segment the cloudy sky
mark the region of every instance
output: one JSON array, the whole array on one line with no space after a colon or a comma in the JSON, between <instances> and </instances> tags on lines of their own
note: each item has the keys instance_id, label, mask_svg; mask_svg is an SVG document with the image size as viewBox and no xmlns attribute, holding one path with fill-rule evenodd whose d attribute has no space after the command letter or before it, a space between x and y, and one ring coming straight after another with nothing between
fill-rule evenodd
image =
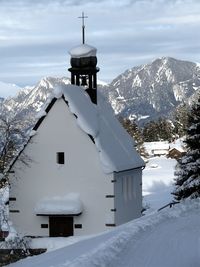
<instances>
[{"instance_id":1,"label":"cloudy sky","mask_svg":"<svg viewBox=\"0 0 200 267\"><path fill-rule=\"evenodd\" d=\"M43 76L68 76L69 58L68 52L72 47L81 43L81 20L77 18L83 11L89 17L86 21L86 42L98 48L98 64L100 68L99 79L108 82L127 69L141 64L150 62L157 57L170 56L196 62L200 62L200 0L194 0L0 0L0 81L14 83L20 86L36 84Z\"/></svg>"}]
</instances>

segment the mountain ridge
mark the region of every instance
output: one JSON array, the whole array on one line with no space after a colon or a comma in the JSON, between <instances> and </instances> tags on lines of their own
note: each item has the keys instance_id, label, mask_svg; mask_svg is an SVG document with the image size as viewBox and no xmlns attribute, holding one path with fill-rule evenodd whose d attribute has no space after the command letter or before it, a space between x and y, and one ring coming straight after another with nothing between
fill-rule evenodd
<instances>
[{"instance_id":1,"label":"mountain ridge","mask_svg":"<svg viewBox=\"0 0 200 267\"><path fill-rule=\"evenodd\" d=\"M200 90L200 64L187 61L179 60L169 57L163 57L154 60L150 63L134 67L117 76L110 84L105 84L101 82L98 86L98 90L105 96L110 103L117 117L123 117L131 119L135 119L142 124L150 120L156 119L161 116L169 117L176 109L180 104L185 103L190 105L193 98L195 99L197 94ZM70 84L70 79L66 77L59 78L51 77L45 77L38 82L35 87L26 87L18 92L15 97L9 97L0 101L0 114L6 113L10 116L16 116L20 117L25 121L26 129L29 129L35 121L35 114L39 111L53 89L54 86L61 84Z\"/></svg>"},{"instance_id":2,"label":"mountain ridge","mask_svg":"<svg viewBox=\"0 0 200 267\"><path fill-rule=\"evenodd\" d=\"M200 68L198 64L187 61L179 60L169 57L163 57L154 60L152 63L146 64L126 70L125 72L121 74L112 81L110 85L110 89L107 97L115 111L116 115L124 117L134 118L134 117L138 118L144 116L151 115L150 117L154 119L160 116L169 116L173 109L183 102L187 102L187 99L193 95L196 91L200 89L200 81L198 77L200 77Z\"/></svg>"}]
</instances>

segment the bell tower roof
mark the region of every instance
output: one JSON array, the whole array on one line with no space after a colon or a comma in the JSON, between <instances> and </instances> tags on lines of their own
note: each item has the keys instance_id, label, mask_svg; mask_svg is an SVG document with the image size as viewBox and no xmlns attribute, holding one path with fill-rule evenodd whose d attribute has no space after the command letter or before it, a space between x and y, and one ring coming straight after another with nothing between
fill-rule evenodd
<instances>
[{"instance_id":1,"label":"bell tower roof","mask_svg":"<svg viewBox=\"0 0 200 267\"><path fill-rule=\"evenodd\" d=\"M90 97L92 102L97 105L97 72L99 72L99 68L97 66L97 56L96 58L97 49L94 47L87 44L85 44L85 27L84 20L88 16L84 16L84 12L82 12L82 17L78 17L82 19L82 44L74 47L68 52L71 56L70 62L71 66L68 70L71 72L71 84L77 85L77 86L81 85L86 92L87 92Z\"/></svg>"},{"instance_id":2,"label":"bell tower roof","mask_svg":"<svg viewBox=\"0 0 200 267\"><path fill-rule=\"evenodd\" d=\"M94 47L87 44L82 44L80 45L75 47L70 50L69 53L70 54L72 58L77 58L92 57L96 57L96 55L97 49Z\"/></svg>"}]
</instances>

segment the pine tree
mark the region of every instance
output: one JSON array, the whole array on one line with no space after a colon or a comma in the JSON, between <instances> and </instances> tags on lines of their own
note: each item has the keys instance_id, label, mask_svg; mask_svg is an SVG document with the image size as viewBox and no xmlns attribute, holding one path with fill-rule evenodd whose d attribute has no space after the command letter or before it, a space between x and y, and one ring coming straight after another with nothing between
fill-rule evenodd
<instances>
[{"instance_id":1,"label":"pine tree","mask_svg":"<svg viewBox=\"0 0 200 267\"><path fill-rule=\"evenodd\" d=\"M176 177L175 182L175 189L172 194L174 195L176 200L180 200L186 198L195 198L200 197L200 95L197 102L192 108L188 116L188 127L186 139L187 150L186 155L182 157L179 161L177 165L177 169L175 173Z\"/></svg>"},{"instance_id":2,"label":"pine tree","mask_svg":"<svg viewBox=\"0 0 200 267\"><path fill-rule=\"evenodd\" d=\"M186 130L188 122L188 107L187 105L183 103L179 107L178 106L174 112L173 117L175 118L174 125L175 126L174 133L179 137L184 137L182 136L186 135Z\"/></svg>"},{"instance_id":3,"label":"pine tree","mask_svg":"<svg viewBox=\"0 0 200 267\"><path fill-rule=\"evenodd\" d=\"M142 133L139 127L135 121L132 121L126 118L121 118L120 116L119 120L120 122L129 134L131 136L134 138L137 144L137 146L136 148L138 151L142 156L146 156L146 152L144 147L144 143Z\"/></svg>"},{"instance_id":4,"label":"pine tree","mask_svg":"<svg viewBox=\"0 0 200 267\"><path fill-rule=\"evenodd\" d=\"M147 142L160 141L165 140L172 141L174 137L173 130L174 132L174 128L173 125L170 121L165 118L160 118L156 121L151 121L144 126L143 132L144 140Z\"/></svg>"},{"instance_id":5,"label":"pine tree","mask_svg":"<svg viewBox=\"0 0 200 267\"><path fill-rule=\"evenodd\" d=\"M157 122L157 128L159 139L160 140L166 140L170 142L173 140L174 136L173 131L174 131L174 127L172 123L168 119L164 118L159 118Z\"/></svg>"},{"instance_id":6,"label":"pine tree","mask_svg":"<svg viewBox=\"0 0 200 267\"><path fill-rule=\"evenodd\" d=\"M158 129L157 124L155 121L151 121L149 122L145 125L143 129L143 133L144 141L146 142L159 141Z\"/></svg>"}]
</instances>

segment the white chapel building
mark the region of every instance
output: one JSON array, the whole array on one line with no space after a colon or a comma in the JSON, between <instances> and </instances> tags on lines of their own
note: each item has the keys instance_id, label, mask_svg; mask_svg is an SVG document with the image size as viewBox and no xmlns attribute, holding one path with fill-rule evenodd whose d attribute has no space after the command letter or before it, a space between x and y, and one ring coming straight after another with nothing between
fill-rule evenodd
<instances>
[{"instance_id":1,"label":"white chapel building","mask_svg":"<svg viewBox=\"0 0 200 267\"><path fill-rule=\"evenodd\" d=\"M123 128L114 115L112 110L103 97L97 90L97 73L100 69L97 67L96 48L83 44L70 51L71 57L71 85L61 85L54 88L54 93L48 100L40 114L39 118L31 133L27 143L9 168L10 191L9 206L11 220L16 230L21 234L27 236L49 236L53 237L58 236L85 235L97 233L119 225L141 216L142 206L142 170L144 166L144 162L134 148L134 141ZM24 164L20 158L26 156L29 160L28 164Z\"/></svg>"}]
</instances>

